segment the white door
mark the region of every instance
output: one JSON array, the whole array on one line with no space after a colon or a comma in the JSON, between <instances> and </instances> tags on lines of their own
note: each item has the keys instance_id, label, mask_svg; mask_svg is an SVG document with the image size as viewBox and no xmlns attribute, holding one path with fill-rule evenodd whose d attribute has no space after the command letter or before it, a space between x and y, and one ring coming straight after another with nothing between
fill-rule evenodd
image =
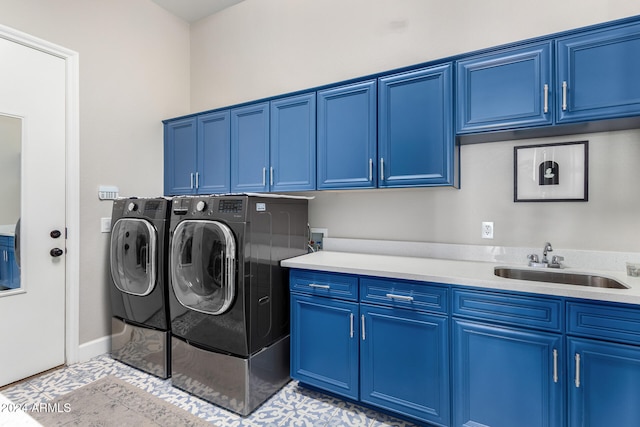
<instances>
[{"instance_id":1,"label":"white door","mask_svg":"<svg viewBox=\"0 0 640 427\"><path fill-rule=\"evenodd\" d=\"M16 381L65 363L65 167L65 66L65 59L0 38L0 114L21 120L21 154L14 160L21 162L20 183L20 200L1 200L2 204L19 203L21 216L19 288L0 291L0 386ZM61 236L54 239L56 229ZM55 248L61 249L62 254L56 253ZM1 224L9 228L14 224Z\"/></svg>"}]
</instances>

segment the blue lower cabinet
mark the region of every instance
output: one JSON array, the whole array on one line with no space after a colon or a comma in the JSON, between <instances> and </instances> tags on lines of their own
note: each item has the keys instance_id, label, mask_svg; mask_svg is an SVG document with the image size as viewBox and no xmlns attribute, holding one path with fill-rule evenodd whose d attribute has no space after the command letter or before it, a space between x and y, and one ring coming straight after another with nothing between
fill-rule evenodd
<instances>
[{"instance_id":1,"label":"blue lower cabinet","mask_svg":"<svg viewBox=\"0 0 640 427\"><path fill-rule=\"evenodd\" d=\"M640 348L632 346L577 338L568 338L569 358L569 398L570 406L568 427L592 426L635 426L640 424Z\"/></svg>"},{"instance_id":2,"label":"blue lower cabinet","mask_svg":"<svg viewBox=\"0 0 640 427\"><path fill-rule=\"evenodd\" d=\"M14 237L10 236L0 236L0 287L12 289L20 287L20 271L15 258L14 243Z\"/></svg>"},{"instance_id":3,"label":"blue lower cabinet","mask_svg":"<svg viewBox=\"0 0 640 427\"><path fill-rule=\"evenodd\" d=\"M567 298L542 297L513 292L481 290L438 283L293 269L290 276L291 306L291 376L298 381L430 426L475 427L635 427L640 419L640 319L637 305L597 302Z\"/></svg>"},{"instance_id":4,"label":"blue lower cabinet","mask_svg":"<svg viewBox=\"0 0 640 427\"><path fill-rule=\"evenodd\" d=\"M420 285L413 281L383 279L334 273L292 269L290 275L291 305L291 377L299 382L421 422L443 427L450 425L450 394L448 289L443 285L427 283Z\"/></svg>"},{"instance_id":5,"label":"blue lower cabinet","mask_svg":"<svg viewBox=\"0 0 640 427\"><path fill-rule=\"evenodd\" d=\"M447 317L402 309L361 304L360 311L362 326L361 332L360 401L441 426L449 426L449 372L448 349L448 324Z\"/></svg>"},{"instance_id":6,"label":"blue lower cabinet","mask_svg":"<svg viewBox=\"0 0 640 427\"><path fill-rule=\"evenodd\" d=\"M358 303L309 295L291 294L291 377L299 381L334 393L352 399L358 399L359 330L358 323Z\"/></svg>"},{"instance_id":7,"label":"blue lower cabinet","mask_svg":"<svg viewBox=\"0 0 640 427\"><path fill-rule=\"evenodd\" d=\"M563 342L562 335L479 323L454 319L452 356L453 382L453 425L457 427L480 426L503 427L559 427L563 425ZM583 424L588 425L625 425L624 424Z\"/></svg>"},{"instance_id":8,"label":"blue lower cabinet","mask_svg":"<svg viewBox=\"0 0 640 427\"><path fill-rule=\"evenodd\" d=\"M4 288L8 288L11 279L10 276L10 265L8 262L8 245L6 236L0 236L0 287Z\"/></svg>"}]
</instances>

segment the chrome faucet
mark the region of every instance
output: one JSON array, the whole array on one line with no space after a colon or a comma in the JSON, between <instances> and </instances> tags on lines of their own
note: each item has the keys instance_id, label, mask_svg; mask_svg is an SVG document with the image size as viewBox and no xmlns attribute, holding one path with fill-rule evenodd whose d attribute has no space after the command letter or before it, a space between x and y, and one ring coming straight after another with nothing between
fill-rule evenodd
<instances>
[{"instance_id":1,"label":"chrome faucet","mask_svg":"<svg viewBox=\"0 0 640 427\"><path fill-rule=\"evenodd\" d=\"M529 254L528 257L529 262L528 265L529 267L544 268L562 268L560 262L564 260L564 257L560 256L553 256L550 263L547 257L548 253L553 251L552 245L548 242L546 242L543 249L543 257L540 261L537 254Z\"/></svg>"},{"instance_id":2,"label":"chrome faucet","mask_svg":"<svg viewBox=\"0 0 640 427\"><path fill-rule=\"evenodd\" d=\"M544 247L543 250L543 257L541 261L543 263L544 263L548 264L547 253L553 251L553 249L550 243L548 242L546 242Z\"/></svg>"}]
</instances>

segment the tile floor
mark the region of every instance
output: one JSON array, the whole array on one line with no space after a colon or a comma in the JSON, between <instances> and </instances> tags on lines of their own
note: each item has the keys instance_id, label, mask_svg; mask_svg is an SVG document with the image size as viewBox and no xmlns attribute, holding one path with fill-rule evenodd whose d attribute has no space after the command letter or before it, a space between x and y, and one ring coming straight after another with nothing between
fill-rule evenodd
<instances>
[{"instance_id":1,"label":"tile floor","mask_svg":"<svg viewBox=\"0 0 640 427\"><path fill-rule=\"evenodd\" d=\"M116 361L108 355L102 355L83 363L76 364L35 377L0 391L2 395L14 403L29 405L53 399L108 375L113 375L145 390L206 420L219 427L297 426L312 427L365 427L411 427L415 424L386 415L347 401L320 393L298 386L295 381L290 382L249 416L243 417L216 406L171 386L170 380L162 380Z\"/></svg>"}]
</instances>

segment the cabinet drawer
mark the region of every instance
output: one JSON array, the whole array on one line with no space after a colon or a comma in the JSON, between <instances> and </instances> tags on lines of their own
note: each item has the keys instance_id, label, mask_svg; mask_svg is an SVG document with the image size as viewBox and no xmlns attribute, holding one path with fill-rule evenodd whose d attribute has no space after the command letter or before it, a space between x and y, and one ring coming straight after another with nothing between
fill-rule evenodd
<instances>
[{"instance_id":1,"label":"cabinet drawer","mask_svg":"<svg viewBox=\"0 0 640 427\"><path fill-rule=\"evenodd\" d=\"M448 292L447 288L435 285L425 282L417 282L381 279L365 278L361 278L360 283L360 288L361 302L408 308L440 313L446 313L448 310Z\"/></svg>"},{"instance_id":2,"label":"cabinet drawer","mask_svg":"<svg viewBox=\"0 0 640 427\"><path fill-rule=\"evenodd\" d=\"M358 278L355 276L337 273L327 273L308 270L291 270L290 275L290 291L299 292L348 300L356 301L358 297Z\"/></svg>"},{"instance_id":3,"label":"cabinet drawer","mask_svg":"<svg viewBox=\"0 0 640 427\"><path fill-rule=\"evenodd\" d=\"M504 324L557 331L561 331L562 325L562 305L559 300L476 291L471 291L459 289L455 289L453 299L453 315L466 316Z\"/></svg>"},{"instance_id":4,"label":"cabinet drawer","mask_svg":"<svg viewBox=\"0 0 640 427\"><path fill-rule=\"evenodd\" d=\"M633 344L640 344L640 309L630 306L604 305L601 303L596 304L590 303L567 302L567 333L569 334L585 336L591 338L599 338Z\"/></svg>"}]
</instances>

